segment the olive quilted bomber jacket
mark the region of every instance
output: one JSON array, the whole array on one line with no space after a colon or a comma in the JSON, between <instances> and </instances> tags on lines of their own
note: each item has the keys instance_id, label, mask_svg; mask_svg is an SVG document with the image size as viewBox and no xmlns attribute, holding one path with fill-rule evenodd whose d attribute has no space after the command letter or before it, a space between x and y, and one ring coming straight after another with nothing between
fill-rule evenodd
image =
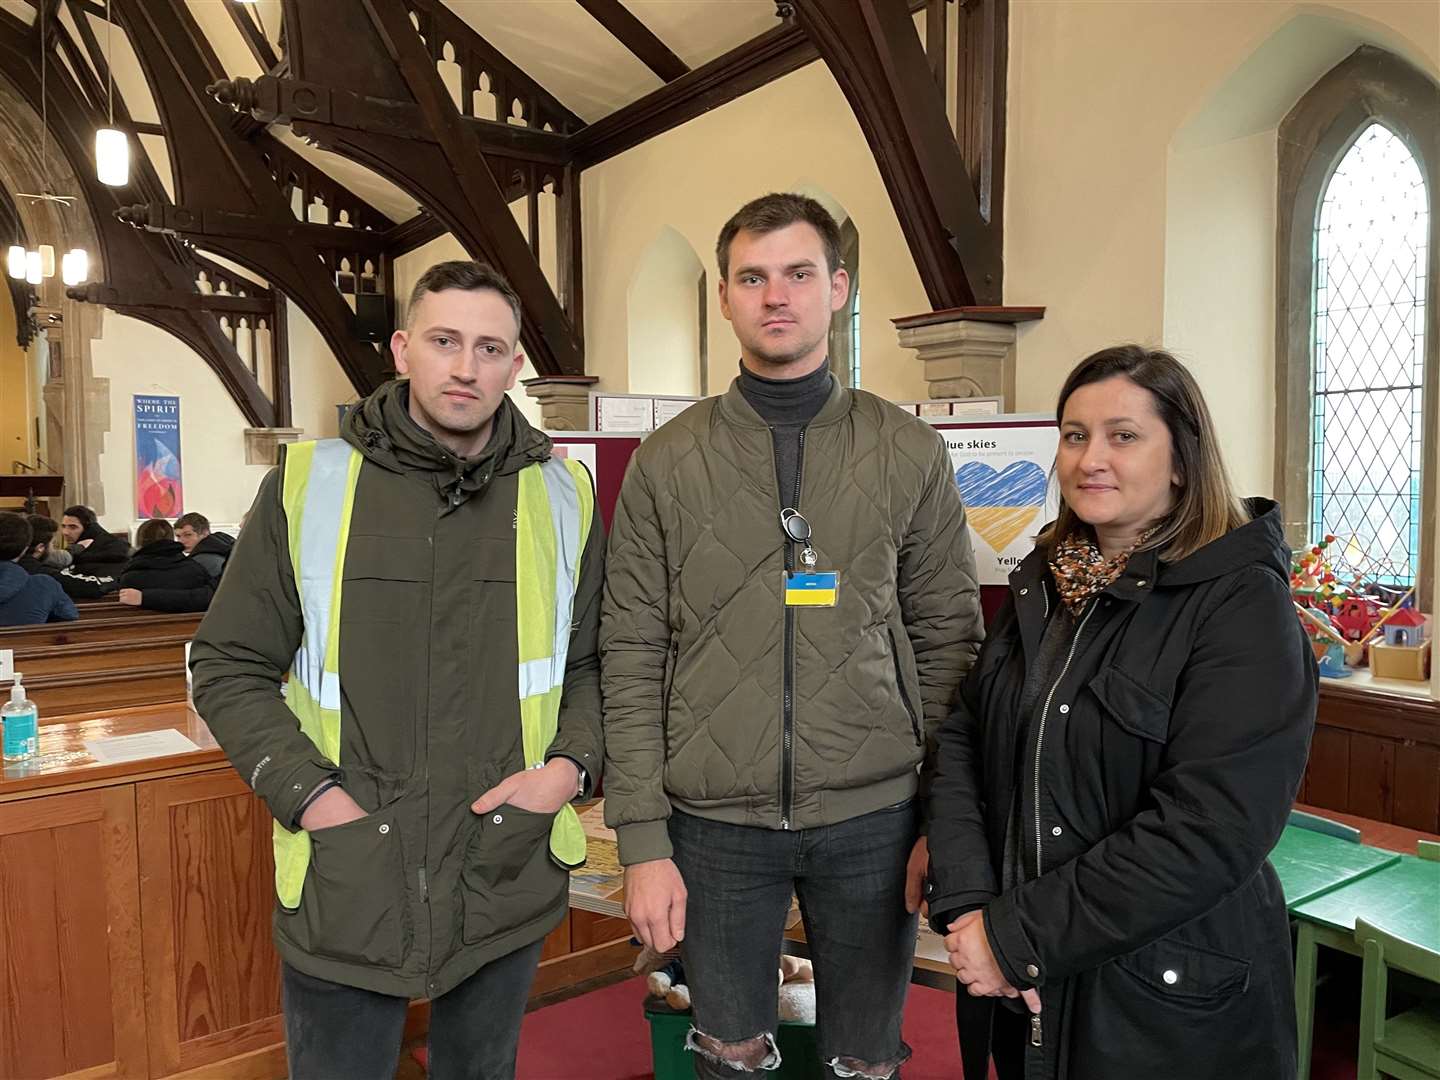
<instances>
[{"instance_id":1,"label":"olive quilted bomber jacket","mask_svg":"<svg viewBox=\"0 0 1440 1080\"><path fill-rule=\"evenodd\" d=\"M944 441L927 423L868 393L836 385L803 437L799 509L812 525L819 570L840 574L837 606L785 609L782 577L799 555L780 527L781 502L771 433L737 388L692 406L645 441L629 465L613 523L601 631L607 765L606 819L617 830L624 864L670 857L666 821L672 807L715 820L772 828L808 828L842 821L913 797L933 734L977 653L983 630L969 534Z\"/></svg>"}]
</instances>

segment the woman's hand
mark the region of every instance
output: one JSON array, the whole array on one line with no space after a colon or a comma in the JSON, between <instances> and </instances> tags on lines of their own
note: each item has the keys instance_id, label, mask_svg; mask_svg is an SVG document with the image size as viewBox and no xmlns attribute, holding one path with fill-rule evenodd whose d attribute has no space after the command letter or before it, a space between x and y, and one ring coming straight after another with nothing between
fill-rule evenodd
<instances>
[{"instance_id":1,"label":"woman's hand","mask_svg":"<svg viewBox=\"0 0 1440 1080\"><path fill-rule=\"evenodd\" d=\"M956 971L958 979L972 996L989 996L1022 997L1032 1014L1039 1014L1041 1007L1038 991L1034 989L1019 991L1008 983L995 960L984 926L982 911L969 911L948 925L951 932L944 939L950 963Z\"/></svg>"}]
</instances>

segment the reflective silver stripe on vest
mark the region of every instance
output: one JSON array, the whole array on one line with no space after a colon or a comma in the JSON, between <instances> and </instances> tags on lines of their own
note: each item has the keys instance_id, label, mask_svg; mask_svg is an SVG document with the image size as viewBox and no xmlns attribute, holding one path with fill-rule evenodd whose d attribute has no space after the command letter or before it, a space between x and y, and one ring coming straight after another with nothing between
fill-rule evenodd
<instances>
[{"instance_id":1,"label":"reflective silver stripe on vest","mask_svg":"<svg viewBox=\"0 0 1440 1080\"><path fill-rule=\"evenodd\" d=\"M339 673L327 673L324 668L328 642L335 577L335 558L339 542L342 513L348 490L348 471L353 449L342 439L325 439L316 443L305 496L300 538L300 564L302 579L297 583L304 618L304 635L292 668L312 697L323 709L340 710Z\"/></svg>"},{"instance_id":2,"label":"reflective silver stripe on vest","mask_svg":"<svg viewBox=\"0 0 1440 1080\"><path fill-rule=\"evenodd\" d=\"M579 548L580 524L579 497L575 479L561 459L551 457L540 465L546 484L556 544L556 565L554 643L551 656L519 664L519 692L521 699L542 694L563 683L571 634L576 571L581 555Z\"/></svg>"}]
</instances>

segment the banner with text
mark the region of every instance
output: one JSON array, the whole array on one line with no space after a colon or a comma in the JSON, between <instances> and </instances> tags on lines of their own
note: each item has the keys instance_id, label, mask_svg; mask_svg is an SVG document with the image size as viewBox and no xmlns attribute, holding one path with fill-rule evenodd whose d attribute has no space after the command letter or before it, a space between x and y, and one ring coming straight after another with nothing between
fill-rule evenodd
<instances>
[{"instance_id":1,"label":"banner with text","mask_svg":"<svg viewBox=\"0 0 1440 1080\"><path fill-rule=\"evenodd\" d=\"M1058 494L1048 482L1058 443L1058 431L1054 421L1021 420L1009 421L999 418L993 421L963 424L941 420L935 423L945 440L970 525L979 583L983 585L1005 585L1009 575L1034 547L1033 536L1058 513Z\"/></svg>"},{"instance_id":2,"label":"banner with text","mask_svg":"<svg viewBox=\"0 0 1440 1080\"><path fill-rule=\"evenodd\" d=\"M136 480L135 484L136 516L142 519L156 517L173 519L183 514L183 485L181 464L180 401L178 396L134 395Z\"/></svg>"}]
</instances>

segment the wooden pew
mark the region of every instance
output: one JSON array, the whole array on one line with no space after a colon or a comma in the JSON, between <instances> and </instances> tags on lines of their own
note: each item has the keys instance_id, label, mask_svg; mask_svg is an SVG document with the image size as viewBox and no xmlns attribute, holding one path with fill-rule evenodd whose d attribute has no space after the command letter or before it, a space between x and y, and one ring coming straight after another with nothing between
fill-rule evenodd
<instances>
[{"instance_id":1,"label":"wooden pew","mask_svg":"<svg viewBox=\"0 0 1440 1080\"><path fill-rule=\"evenodd\" d=\"M124 617L0 630L0 648L13 649L15 668L24 674L28 696L39 705L42 725L64 720L73 713L94 709L99 703L111 708L183 702L187 695L184 661L186 643L192 638L202 617L199 613L172 615L137 613Z\"/></svg>"},{"instance_id":2,"label":"wooden pew","mask_svg":"<svg viewBox=\"0 0 1440 1080\"><path fill-rule=\"evenodd\" d=\"M204 613L183 613L175 614L144 612L128 609L132 612L129 616L87 622L83 620L33 626L0 628L0 649L18 649L23 646L126 641L142 637L149 637L184 628L188 637L193 635Z\"/></svg>"}]
</instances>

